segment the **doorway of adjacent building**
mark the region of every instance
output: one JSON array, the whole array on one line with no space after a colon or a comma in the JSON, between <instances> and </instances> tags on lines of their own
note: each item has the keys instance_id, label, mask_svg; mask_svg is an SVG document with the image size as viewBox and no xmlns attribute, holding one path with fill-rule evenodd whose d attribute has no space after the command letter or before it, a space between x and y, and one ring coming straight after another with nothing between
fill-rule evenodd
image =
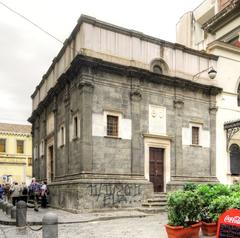
<instances>
[{"instance_id":1,"label":"doorway of adjacent building","mask_svg":"<svg viewBox=\"0 0 240 238\"><path fill-rule=\"evenodd\" d=\"M53 145L52 145L48 147L48 158L49 166L49 170L48 172L50 181L53 181L54 175L54 171L53 156Z\"/></svg>"},{"instance_id":2,"label":"doorway of adjacent building","mask_svg":"<svg viewBox=\"0 0 240 238\"><path fill-rule=\"evenodd\" d=\"M154 187L154 192L163 192L164 190L164 149L160 148L149 147L149 174L150 182L152 182Z\"/></svg>"}]
</instances>

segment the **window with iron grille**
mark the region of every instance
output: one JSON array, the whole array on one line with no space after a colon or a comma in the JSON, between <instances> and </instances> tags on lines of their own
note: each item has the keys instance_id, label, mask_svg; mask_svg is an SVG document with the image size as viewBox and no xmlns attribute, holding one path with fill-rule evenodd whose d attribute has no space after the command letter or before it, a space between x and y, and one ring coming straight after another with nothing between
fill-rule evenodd
<instances>
[{"instance_id":1,"label":"window with iron grille","mask_svg":"<svg viewBox=\"0 0 240 238\"><path fill-rule=\"evenodd\" d=\"M111 136L118 137L118 116L107 115L107 136Z\"/></svg>"},{"instance_id":2,"label":"window with iron grille","mask_svg":"<svg viewBox=\"0 0 240 238\"><path fill-rule=\"evenodd\" d=\"M0 139L0 152L6 152L6 139Z\"/></svg>"},{"instance_id":3,"label":"window with iron grille","mask_svg":"<svg viewBox=\"0 0 240 238\"><path fill-rule=\"evenodd\" d=\"M22 140L17 140L17 153L19 153L23 154L24 152L24 141Z\"/></svg>"},{"instance_id":4,"label":"window with iron grille","mask_svg":"<svg viewBox=\"0 0 240 238\"><path fill-rule=\"evenodd\" d=\"M199 127L197 127L193 126L192 129L192 144L195 145L199 145Z\"/></svg>"}]
</instances>

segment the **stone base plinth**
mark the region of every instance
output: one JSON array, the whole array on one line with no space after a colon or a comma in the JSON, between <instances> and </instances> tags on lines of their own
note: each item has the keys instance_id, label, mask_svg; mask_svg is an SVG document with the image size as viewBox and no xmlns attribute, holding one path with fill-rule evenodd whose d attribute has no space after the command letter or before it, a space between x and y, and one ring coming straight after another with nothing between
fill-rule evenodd
<instances>
[{"instance_id":1,"label":"stone base plinth","mask_svg":"<svg viewBox=\"0 0 240 238\"><path fill-rule=\"evenodd\" d=\"M183 186L187 183L219 183L217 177L213 176L200 177L184 176L173 176L172 175L171 180L167 185L167 192L171 191L180 190L178 189L183 189Z\"/></svg>"},{"instance_id":2,"label":"stone base plinth","mask_svg":"<svg viewBox=\"0 0 240 238\"><path fill-rule=\"evenodd\" d=\"M49 202L52 207L59 208L71 211L75 211L94 210L106 208L118 208L135 207L140 206L142 201L153 195L153 184L143 179L135 179L122 180L108 179L80 179L78 180L68 181L54 182L48 185L50 192L50 197Z\"/></svg>"}]
</instances>

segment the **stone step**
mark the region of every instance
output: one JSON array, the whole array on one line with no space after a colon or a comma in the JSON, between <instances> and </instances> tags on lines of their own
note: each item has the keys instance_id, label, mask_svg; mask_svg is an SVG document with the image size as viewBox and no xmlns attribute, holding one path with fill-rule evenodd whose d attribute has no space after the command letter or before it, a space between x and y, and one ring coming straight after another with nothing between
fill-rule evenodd
<instances>
[{"instance_id":1,"label":"stone step","mask_svg":"<svg viewBox=\"0 0 240 238\"><path fill-rule=\"evenodd\" d=\"M156 198L167 197L167 193L154 193L153 198Z\"/></svg>"},{"instance_id":2,"label":"stone step","mask_svg":"<svg viewBox=\"0 0 240 238\"><path fill-rule=\"evenodd\" d=\"M145 207L159 207L166 206L166 203L162 202L157 202L159 203L142 203L142 206Z\"/></svg>"},{"instance_id":3,"label":"stone step","mask_svg":"<svg viewBox=\"0 0 240 238\"><path fill-rule=\"evenodd\" d=\"M156 192L155 191L154 196L164 195L167 196L167 193L165 192Z\"/></svg>"},{"instance_id":4,"label":"stone step","mask_svg":"<svg viewBox=\"0 0 240 238\"><path fill-rule=\"evenodd\" d=\"M151 198L147 199L147 202L151 203L160 202L167 202L167 198L166 197L162 197L160 198Z\"/></svg>"},{"instance_id":5,"label":"stone step","mask_svg":"<svg viewBox=\"0 0 240 238\"><path fill-rule=\"evenodd\" d=\"M155 208L149 207L141 207L137 209L138 211L150 214L155 214L165 212L167 211L167 208L165 207L153 207Z\"/></svg>"}]
</instances>

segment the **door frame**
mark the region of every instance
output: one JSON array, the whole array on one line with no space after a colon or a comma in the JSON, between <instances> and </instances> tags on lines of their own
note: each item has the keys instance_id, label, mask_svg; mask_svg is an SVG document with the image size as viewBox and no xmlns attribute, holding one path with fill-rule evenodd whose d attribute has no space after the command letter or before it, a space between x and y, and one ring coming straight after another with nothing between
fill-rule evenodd
<instances>
[{"instance_id":1,"label":"door frame","mask_svg":"<svg viewBox=\"0 0 240 238\"><path fill-rule=\"evenodd\" d=\"M164 181L164 192L166 192L166 185L169 181L170 183L170 156L171 142L171 138L166 136L161 136L148 134L144 134L144 158L145 156L144 163L144 177L149 181L150 181L149 172L149 162L150 152L149 154L150 147L159 148L164 149L163 153L163 157L164 169L163 167L164 173L163 177Z\"/></svg>"},{"instance_id":2,"label":"door frame","mask_svg":"<svg viewBox=\"0 0 240 238\"><path fill-rule=\"evenodd\" d=\"M150 158L149 169L150 167L149 172L153 169L155 171L154 174L150 175L150 182L154 183L153 184L154 190L154 192L164 192L164 157L165 149L161 148L151 147L149 147L149 154ZM160 174L157 174L156 171L158 171L158 169ZM152 177L152 181L151 182L151 177ZM162 164L161 165L161 166L158 165ZM152 154L152 158L151 156ZM156 190L158 191L155 191Z\"/></svg>"},{"instance_id":3,"label":"door frame","mask_svg":"<svg viewBox=\"0 0 240 238\"><path fill-rule=\"evenodd\" d=\"M53 163L53 178L55 174L55 159L54 144L54 139L52 138L48 140L47 146L46 150L47 148L46 154L47 152L47 159L46 163L47 161L46 172L48 184L50 182L52 182L51 175L51 170L50 172L51 167L50 154L49 148L52 147L53 147L52 159Z\"/></svg>"}]
</instances>

